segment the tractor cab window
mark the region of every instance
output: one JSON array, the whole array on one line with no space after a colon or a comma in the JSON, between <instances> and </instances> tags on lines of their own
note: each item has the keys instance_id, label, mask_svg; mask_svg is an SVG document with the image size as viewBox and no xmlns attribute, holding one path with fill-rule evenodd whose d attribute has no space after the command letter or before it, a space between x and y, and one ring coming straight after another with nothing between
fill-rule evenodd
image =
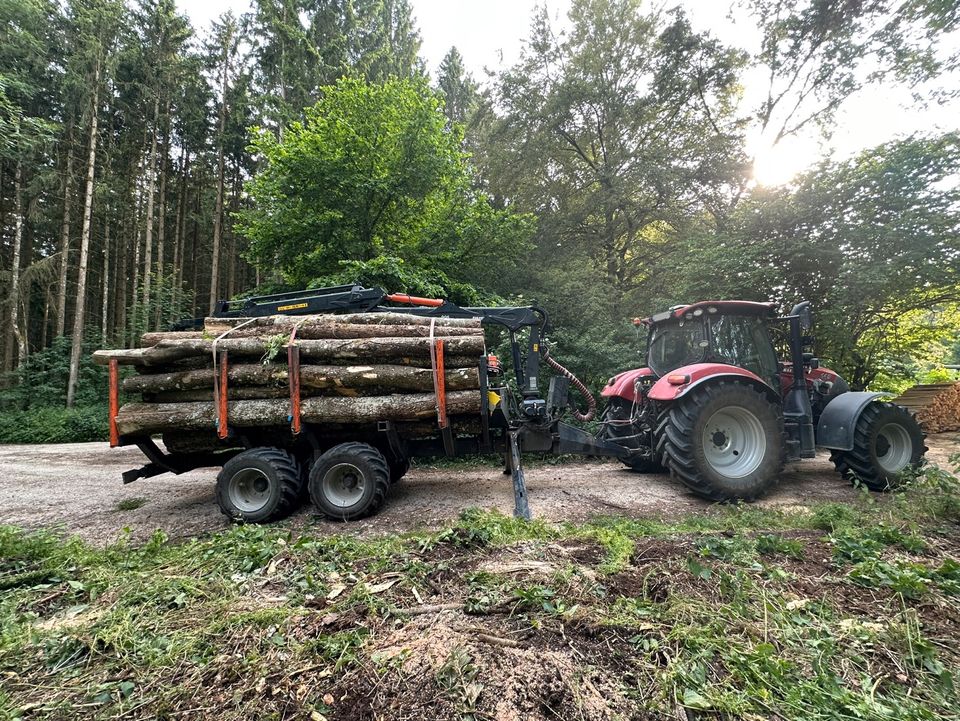
<instances>
[{"instance_id":1,"label":"tractor cab window","mask_svg":"<svg viewBox=\"0 0 960 721\"><path fill-rule=\"evenodd\" d=\"M695 319L690 321L657 325L653 328L649 349L649 365L658 376L662 376L677 368L694 363L702 362L705 358L708 344L702 319Z\"/></svg>"},{"instance_id":2,"label":"tractor cab window","mask_svg":"<svg viewBox=\"0 0 960 721\"><path fill-rule=\"evenodd\" d=\"M777 358L770 339L766 325L762 319L748 316L720 315L710 319L711 340L711 360L736 366L749 370L767 382L777 386Z\"/></svg>"}]
</instances>

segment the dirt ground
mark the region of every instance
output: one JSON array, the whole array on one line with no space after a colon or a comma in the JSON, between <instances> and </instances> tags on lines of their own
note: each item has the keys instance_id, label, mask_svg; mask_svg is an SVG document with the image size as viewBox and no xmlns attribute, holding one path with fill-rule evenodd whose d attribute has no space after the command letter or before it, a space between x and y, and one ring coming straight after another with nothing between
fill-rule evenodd
<instances>
[{"instance_id":1,"label":"dirt ground","mask_svg":"<svg viewBox=\"0 0 960 721\"><path fill-rule=\"evenodd\" d=\"M128 529L133 537L140 540L160 528L173 539L227 527L227 522L216 506L214 491L216 469L199 470L179 476L164 475L123 486L120 472L144 464L137 448L110 449L104 442L56 445L0 445L0 523L30 528L55 528L100 545L112 542ZM534 516L554 521L581 521L597 515L666 516L708 508L710 503L692 495L667 476L630 473L617 462L584 462L559 465L531 464L525 469L531 508ZM402 482L393 487L386 506L376 517L348 524L319 520L308 506L300 510L291 521L298 526L311 522L313 530L367 534L435 526L455 517L465 507L478 507L511 513L514 505L511 480L493 466L467 466L451 468L414 467ZM852 500L857 492L837 476L825 453L815 459L787 466L777 487L758 503L770 507L794 507L818 501ZM960 433L934 435L927 439L929 461L947 467L947 456L960 450Z\"/></svg>"}]
</instances>

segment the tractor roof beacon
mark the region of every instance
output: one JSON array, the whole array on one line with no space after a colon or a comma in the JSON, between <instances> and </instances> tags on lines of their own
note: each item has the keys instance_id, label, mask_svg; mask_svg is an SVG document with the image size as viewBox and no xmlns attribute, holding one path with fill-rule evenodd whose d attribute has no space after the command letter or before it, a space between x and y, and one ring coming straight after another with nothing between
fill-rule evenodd
<instances>
[{"instance_id":1,"label":"tractor roof beacon","mask_svg":"<svg viewBox=\"0 0 960 721\"><path fill-rule=\"evenodd\" d=\"M713 500L752 499L762 494L775 482L785 461L814 457L817 446L830 450L836 469L846 478L880 491L894 484L905 470L920 464L925 450L921 429L907 410L882 400L882 393L851 392L846 382L807 351L815 339L805 334L813 325L809 301L798 304L787 316L778 316L774 304L743 301L706 301L675 307L634 323L648 327L647 366L614 376L601 394L609 400L603 418L603 436L632 450L623 462L637 471L668 471L695 492ZM778 359L772 331L785 341L788 358Z\"/></svg>"}]
</instances>

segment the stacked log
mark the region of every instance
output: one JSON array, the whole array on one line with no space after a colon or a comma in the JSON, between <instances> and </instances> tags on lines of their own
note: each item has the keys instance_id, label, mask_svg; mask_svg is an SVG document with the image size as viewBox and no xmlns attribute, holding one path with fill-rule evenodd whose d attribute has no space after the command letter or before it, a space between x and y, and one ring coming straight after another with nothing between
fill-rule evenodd
<instances>
[{"instance_id":1,"label":"stacked log","mask_svg":"<svg viewBox=\"0 0 960 721\"><path fill-rule=\"evenodd\" d=\"M898 405L904 406L914 413L923 430L928 433L935 433L960 430L960 382L949 383L927 384L913 386L895 401Z\"/></svg>"},{"instance_id":2,"label":"stacked log","mask_svg":"<svg viewBox=\"0 0 960 721\"><path fill-rule=\"evenodd\" d=\"M478 361L484 350L484 336L478 319L431 319L396 313L372 313L351 315L272 316L261 318L207 318L202 331L144 333L140 348L95 351L94 362L105 365L114 360L136 371L122 381L123 393L140 395L140 399L122 406L116 418L119 433L132 436L166 432L209 431L216 424L215 384L219 375L213 356L226 352L229 360L227 378L228 422L231 427L287 426L290 414L289 379L286 348L293 335L300 357L301 418L305 422L345 426L389 420L424 424L437 417L431 338L444 340L444 379L447 414L454 419L475 419L481 407Z\"/></svg>"}]
</instances>

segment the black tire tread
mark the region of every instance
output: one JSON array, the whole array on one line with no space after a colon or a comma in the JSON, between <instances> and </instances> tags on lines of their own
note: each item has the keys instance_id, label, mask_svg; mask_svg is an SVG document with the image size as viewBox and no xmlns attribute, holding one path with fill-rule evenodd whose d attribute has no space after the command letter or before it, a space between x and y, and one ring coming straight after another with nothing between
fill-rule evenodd
<instances>
[{"instance_id":1,"label":"black tire tread","mask_svg":"<svg viewBox=\"0 0 960 721\"><path fill-rule=\"evenodd\" d=\"M374 484L374 491L370 502L358 512L350 514L334 514L326 511L313 498L314 504L322 514L333 520L357 520L375 514L384 504L391 484L390 480L391 476L389 464L379 450L369 444L358 442L347 442L336 445L324 453L317 462L321 461L332 454L350 454L355 455L367 462L375 470L375 476L372 480Z\"/></svg>"},{"instance_id":2,"label":"black tire tread","mask_svg":"<svg viewBox=\"0 0 960 721\"><path fill-rule=\"evenodd\" d=\"M780 472L785 464L785 439L781 406L772 402L764 393L751 385L743 383L722 381L701 386L668 407L658 424L657 437L657 450L661 455L662 463L669 469L672 476L698 495L719 502L737 499L747 501L752 500L764 494L779 481ZM753 393L764 403L773 408L780 424L779 456L772 482L762 489L752 494L732 496L717 488L697 468L693 454L693 428L699 414L698 408L714 397L722 389L731 385L736 385Z\"/></svg>"},{"instance_id":3,"label":"black tire tread","mask_svg":"<svg viewBox=\"0 0 960 721\"><path fill-rule=\"evenodd\" d=\"M854 433L854 447L851 451L831 450L830 459L841 476L853 483L859 482L871 490L882 492L890 489L891 483L879 468L872 463L871 456L870 430L884 409L895 409L915 423L915 415L903 406L882 402L873 402L866 406L857 421ZM928 450L924 443L925 437L921 430L921 457Z\"/></svg>"},{"instance_id":4,"label":"black tire tread","mask_svg":"<svg viewBox=\"0 0 960 721\"><path fill-rule=\"evenodd\" d=\"M277 505L267 518L257 522L268 523L283 519L290 515L301 504L303 484L299 467L293 456L284 450L271 447L260 447L246 450L230 459L224 466L224 470L238 459L255 458L270 465L274 469L279 488L280 495ZM232 520L244 520L232 508L225 506L219 491L216 498L221 511Z\"/></svg>"}]
</instances>

